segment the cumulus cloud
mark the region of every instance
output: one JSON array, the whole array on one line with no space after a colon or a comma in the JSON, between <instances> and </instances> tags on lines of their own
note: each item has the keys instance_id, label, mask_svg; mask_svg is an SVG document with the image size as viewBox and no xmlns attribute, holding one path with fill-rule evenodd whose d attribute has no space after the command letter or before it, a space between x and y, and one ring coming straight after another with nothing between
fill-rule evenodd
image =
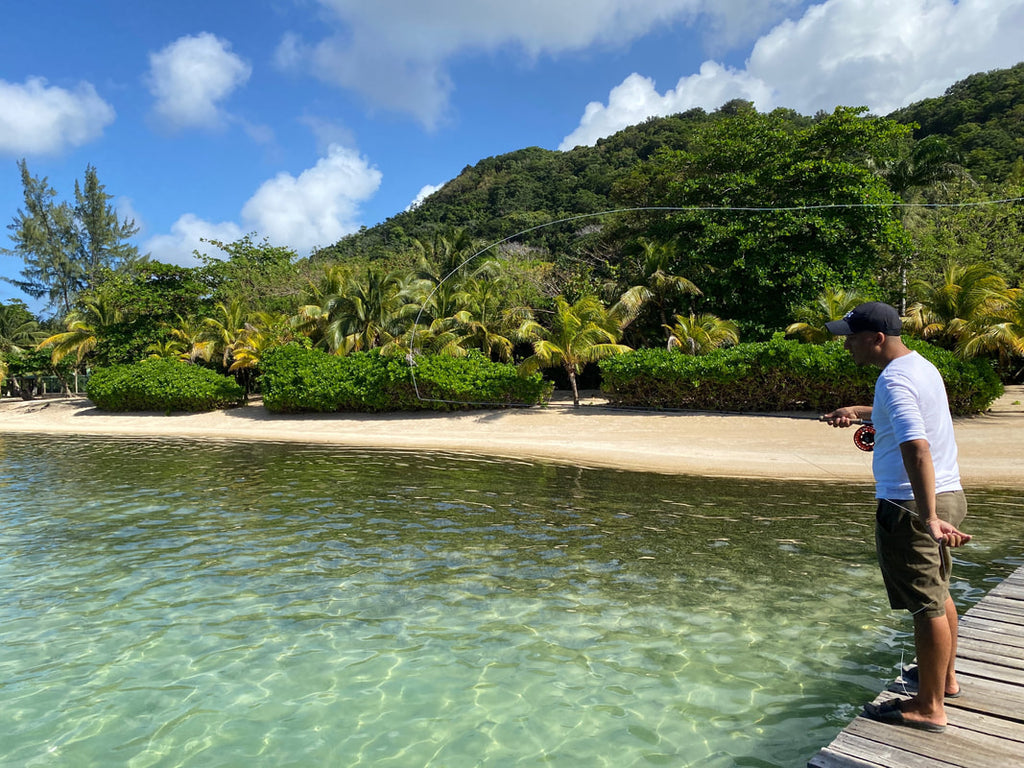
<instances>
[{"instance_id":1,"label":"cumulus cloud","mask_svg":"<svg viewBox=\"0 0 1024 768\"><path fill-rule=\"evenodd\" d=\"M439 185L424 185L419 191L411 203L406 207L405 211L411 211L418 207L431 195L442 188L444 184Z\"/></svg>"},{"instance_id":2,"label":"cumulus cloud","mask_svg":"<svg viewBox=\"0 0 1024 768\"><path fill-rule=\"evenodd\" d=\"M231 222L212 223L204 220L191 213L182 216L172 225L170 233L157 235L146 240L141 249L141 253L148 253L155 261L183 266L195 266L199 263L193 252L215 255L217 250L201 240L213 239L225 242L231 242L242 237L243 233L239 226Z\"/></svg>"},{"instance_id":3,"label":"cumulus cloud","mask_svg":"<svg viewBox=\"0 0 1024 768\"><path fill-rule=\"evenodd\" d=\"M751 74L775 85L779 103L807 113L840 105L866 105L881 115L923 98L939 95L949 84L972 73L1016 64L1021 58L1021 31L1024 27L1024 0L832 0L810 8L800 20L782 23L756 43L746 67Z\"/></svg>"},{"instance_id":4,"label":"cumulus cloud","mask_svg":"<svg viewBox=\"0 0 1024 768\"><path fill-rule=\"evenodd\" d=\"M154 114L173 128L215 128L221 126L227 118L220 104L249 79L252 67L230 50L230 43L204 31L196 36L183 36L158 52L150 54L150 68L147 78L150 91L155 98Z\"/></svg>"},{"instance_id":5,"label":"cumulus cloud","mask_svg":"<svg viewBox=\"0 0 1024 768\"><path fill-rule=\"evenodd\" d=\"M879 115L924 98L940 95L953 82L975 72L1014 65L1020 58L1020 30L1024 28L1024 0L830 0L808 8L800 19L782 21L756 42L743 70L732 70L710 61L703 64L697 74L683 77L673 89L659 95L652 81L635 73L610 91L607 103L588 103L578 127L563 140L561 149L587 144L652 116L663 116L697 106L712 110L734 97L750 100L761 110L784 106L809 115L838 105L866 106Z\"/></svg>"},{"instance_id":6,"label":"cumulus cloud","mask_svg":"<svg viewBox=\"0 0 1024 768\"><path fill-rule=\"evenodd\" d=\"M275 242L285 243L301 252L307 252L317 246L327 245L358 228L359 205L377 192L383 176L355 151L336 144L329 147L327 155L297 177L284 172L264 183L242 209L243 218L254 225L257 230Z\"/></svg>"},{"instance_id":7,"label":"cumulus cloud","mask_svg":"<svg viewBox=\"0 0 1024 768\"><path fill-rule=\"evenodd\" d=\"M316 247L328 245L359 228L360 205L373 196L381 184L382 174L355 151L338 145L330 145L326 155L312 167L295 176L283 172L262 184L240 211L244 227L232 222L212 223L189 213L179 218L168 233L150 238L143 246L143 252L150 252L155 260L182 265L195 265L193 250L210 253L212 248L200 242L202 238L231 242L250 231L275 243L289 247L304 255Z\"/></svg>"},{"instance_id":8,"label":"cumulus cloud","mask_svg":"<svg viewBox=\"0 0 1024 768\"><path fill-rule=\"evenodd\" d=\"M115 110L101 98L91 84L83 82L72 90L49 85L43 77L33 77L20 84L0 80L0 152L12 154L54 154L70 147L82 146L100 137L105 127L115 120Z\"/></svg>"},{"instance_id":9,"label":"cumulus cloud","mask_svg":"<svg viewBox=\"0 0 1024 768\"><path fill-rule=\"evenodd\" d=\"M418 0L318 0L330 11L331 29L323 39L309 43L290 31L283 36L274 58L279 66L289 69L307 69L325 81L358 92L373 106L411 113L426 126L433 126L444 117L453 85L446 64L456 55L516 51L528 60L601 46L624 46L663 24L695 22L698 17L710 17L717 38L731 44L780 20L799 0L562 0L525 0L513 3L484 3L477 0L437 0L428 4ZM739 3L745 12L736 13Z\"/></svg>"},{"instance_id":10,"label":"cumulus cloud","mask_svg":"<svg viewBox=\"0 0 1024 768\"><path fill-rule=\"evenodd\" d=\"M713 62L704 62L698 74L680 79L675 88L658 94L653 80L634 73L611 91L607 105L597 102L588 103L578 127L561 142L559 149L567 150L579 145L593 145L598 139L609 135L629 125L637 124L652 116L673 114L697 107L717 106L733 99L751 100L760 110L769 107L774 99L772 89L765 82L746 73L729 69Z\"/></svg>"}]
</instances>

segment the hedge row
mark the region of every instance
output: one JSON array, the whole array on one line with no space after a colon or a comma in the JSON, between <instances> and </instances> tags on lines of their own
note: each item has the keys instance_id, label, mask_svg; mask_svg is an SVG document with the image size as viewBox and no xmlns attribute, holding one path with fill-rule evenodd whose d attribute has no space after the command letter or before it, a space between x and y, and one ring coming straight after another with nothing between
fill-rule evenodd
<instances>
[{"instance_id":1,"label":"hedge row","mask_svg":"<svg viewBox=\"0 0 1024 768\"><path fill-rule=\"evenodd\" d=\"M698 357L663 350L645 349L603 360L600 364L604 389L614 404L636 407L748 412L808 411L825 412L844 405L871 403L878 369L856 366L839 340L823 345L804 344L778 336L767 342L742 344ZM1004 390L990 364L983 360L962 361L951 353L916 340L906 339L906 344L934 363L944 378L953 415L968 415L984 412Z\"/></svg>"},{"instance_id":2,"label":"hedge row","mask_svg":"<svg viewBox=\"0 0 1024 768\"><path fill-rule=\"evenodd\" d=\"M148 359L131 365L118 365L96 370L89 379L86 389L87 396L99 409L113 411L177 411L200 412L237 406L243 404L245 397L244 390L231 378L202 367L177 360L176 359Z\"/></svg>"},{"instance_id":3,"label":"hedge row","mask_svg":"<svg viewBox=\"0 0 1024 768\"><path fill-rule=\"evenodd\" d=\"M260 385L265 407L270 411L283 413L348 411L371 412L418 410L452 410L499 405L543 403L549 398L553 386L537 374L525 377L518 374L514 366L492 362L477 352L461 358L430 356L418 358L414 372L403 359L385 357L374 351L335 356L293 345L287 345L268 352L259 363Z\"/></svg>"}]
</instances>

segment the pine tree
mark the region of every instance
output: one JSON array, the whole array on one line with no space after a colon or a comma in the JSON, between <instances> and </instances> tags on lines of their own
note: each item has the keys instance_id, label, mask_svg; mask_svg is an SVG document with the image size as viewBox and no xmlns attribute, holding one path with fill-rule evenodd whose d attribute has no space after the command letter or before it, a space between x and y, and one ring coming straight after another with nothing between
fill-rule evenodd
<instances>
[{"instance_id":1,"label":"pine tree","mask_svg":"<svg viewBox=\"0 0 1024 768\"><path fill-rule=\"evenodd\" d=\"M57 193L45 179L31 176L24 159L18 163L23 187L25 204L8 227L15 248L0 251L5 255L21 257L25 265L20 279L3 278L33 298L47 298L46 310L56 310L62 317L70 314L79 295L94 283L102 269L113 269L139 259L138 249L124 241L138 233L133 220L120 220L110 201L113 196L106 193L104 185L100 184L94 166L87 166L83 185L75 184L75 204L57 200Z\"/></svg>"}]
</instances>

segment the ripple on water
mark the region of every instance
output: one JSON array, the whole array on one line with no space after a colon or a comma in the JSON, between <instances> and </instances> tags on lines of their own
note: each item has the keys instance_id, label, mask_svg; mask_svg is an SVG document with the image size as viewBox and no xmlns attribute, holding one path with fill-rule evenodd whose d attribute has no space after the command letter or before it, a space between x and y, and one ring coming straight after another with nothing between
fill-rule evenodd
<instances>
[{"instance_id":1,"label":"ripple on water","mask_svg":"<svg viewBox=\"0 0 1024 768\"><path fill-rule=\"evenodd\" d=\"M278 446L0 436L0 696L0 764L102 766L397 765L538 765L576 766L798 764L833 737L899 661L898 649L908 644L907 625L884 608L872 560L866 489L663 477L457 457ZM1022 560L1020 497L992 492L971 519L980 544L959 556L956 598L967 604Z\"/></svg>"}]
</instances>

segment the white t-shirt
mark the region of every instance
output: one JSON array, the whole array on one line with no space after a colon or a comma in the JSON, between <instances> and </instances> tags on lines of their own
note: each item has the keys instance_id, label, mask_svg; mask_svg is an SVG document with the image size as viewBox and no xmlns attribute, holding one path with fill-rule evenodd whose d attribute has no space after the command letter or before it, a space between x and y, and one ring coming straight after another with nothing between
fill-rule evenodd
<instances>
[{"instance_id":1,"label":"white t-shirt","mask_svg":"<svg viewBox=\"0 0 1024 768\"><path fill-rule=\"evenodd\" d=\"M936 494L962 489L957 459L957 451L947 397L942 378L935 366L914 351L890 361L879 375L875 388L872 421L876 431L873 456L873 471L876 483L876 497L897 500L913 499L913 492L903 463L900 445L911 440L924 439L928 441L936 475Z\"/></svg>"}]
</instances>

